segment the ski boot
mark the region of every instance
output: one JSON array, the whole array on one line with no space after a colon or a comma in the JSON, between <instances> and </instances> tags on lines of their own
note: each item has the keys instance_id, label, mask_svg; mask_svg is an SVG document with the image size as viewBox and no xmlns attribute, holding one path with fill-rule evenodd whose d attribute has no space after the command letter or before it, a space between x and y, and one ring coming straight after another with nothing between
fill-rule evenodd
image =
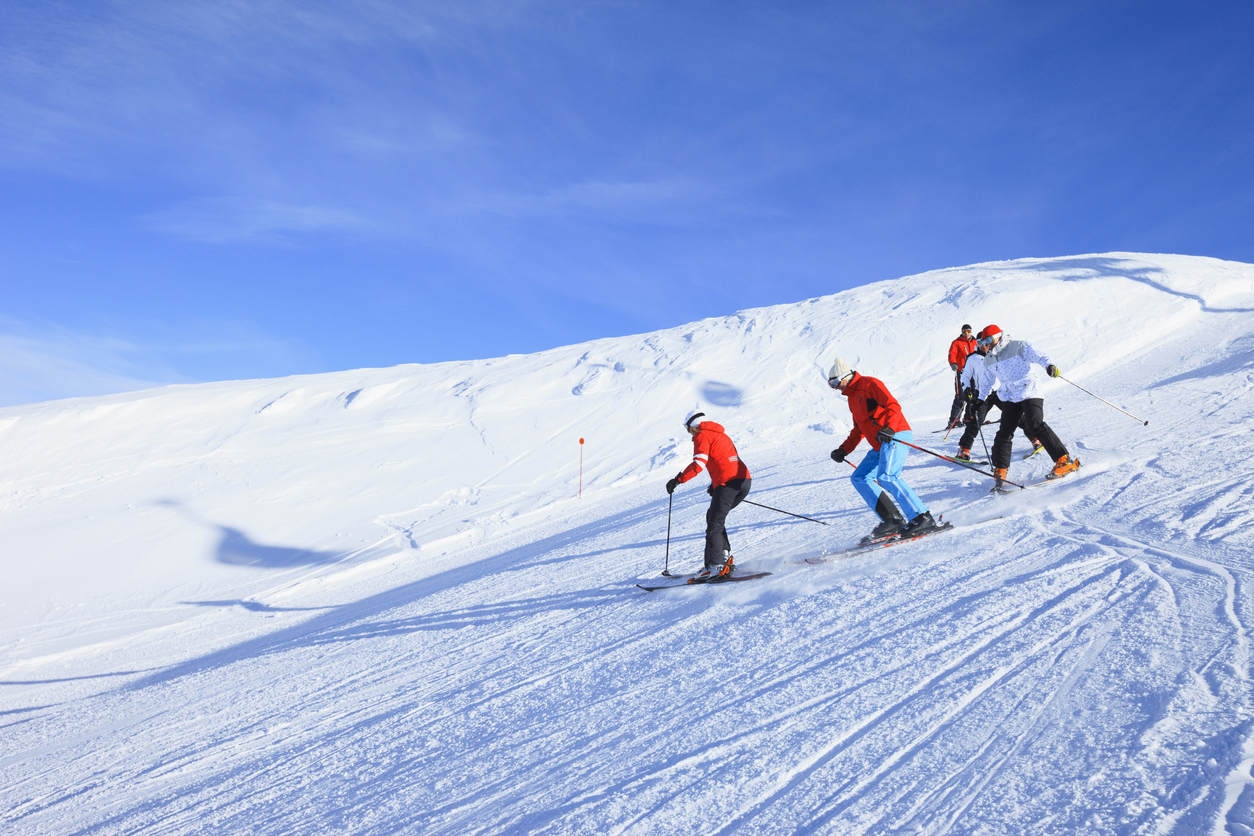
<instances>
[{"instance_id":1,"label":"ski boot","mask_svg":"<svg viewBox=\"0 0 1254 836\"><path fill-rule=\"evenodd\" d=\"M875 510L881 521L862 541L864 543L888 537L901 531L907 523L886 493L881 492L878 498Z\"/></svg>"},{"instance_id":2,"label":"ski boot","mask_svg":"<svg viewBox=\"0 0 1254 836\"><path fill-rule=\"evenodd\" d=\"M1081 462L1077 459L1072 459L1068 455L1064 454L1056 461L1052 470L1046 477L1048 479L1055 479L1060 478L1078 469Z\"/></svg>"},{"instance_id":3,"label":"ski boot","mask_svg":"<svg viewBox=\"0 0 1254 836\"><path fill-rule=\"evenodd\" d=\"M902 531L902 537L907 538L918 536L938 528L938 524L929 511L924 511L912 519Z\"/></svg>"}]
</instances>

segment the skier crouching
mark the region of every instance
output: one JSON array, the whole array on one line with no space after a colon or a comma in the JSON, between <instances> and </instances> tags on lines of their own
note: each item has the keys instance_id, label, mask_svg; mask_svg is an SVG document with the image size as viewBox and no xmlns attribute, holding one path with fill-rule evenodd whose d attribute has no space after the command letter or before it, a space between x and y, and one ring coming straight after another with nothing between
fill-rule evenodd
<instances>
[{"instance_id":1,"label":"skier crouching","mask_svg":"<svg viewBox=\"0 0 1254 836\"><path fill-rule=\"evenodd\" d=\"M846 396L854 425L847 438L831 455L834 461L842 463L864 437L873 448L855 469L851 477L854 488L882 520L871 532L871 538L880 538L899 532L904 536L914 536L936 528L937 524L924 503L902 478L901 473L909 447L893 440L913 441L913 433L902 412L899 403L880 380L861 375L838 357L829 374L828 385Z\"/></svg>"}]
</instances>

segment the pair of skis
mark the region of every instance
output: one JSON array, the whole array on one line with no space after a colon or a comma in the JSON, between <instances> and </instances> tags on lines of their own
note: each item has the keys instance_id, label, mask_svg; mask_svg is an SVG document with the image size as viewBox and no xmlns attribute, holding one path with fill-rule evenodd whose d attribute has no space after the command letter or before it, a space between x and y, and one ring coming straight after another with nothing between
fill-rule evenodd
<instances>
[{"instance_id":1,"label":"pair of skis","mask_svg":"<svg viewBox=\"0 0 1254 836\"><path fill-rule=\"evenodd\" d=\"M734 574L722 576L715 576L701 577L694 575L669 576L672 580L663 583L647 584L635 584L640 588L646 591L654 591L662 589L749 581L765 577L772 573L766 571L743 574Z\"/></svg>"},{"instance_id":2,"label":"pair of skis","mask_svg":"<svg viewBox=\"0 0 1254 836\"><path fill-rule=\"evenodd\" d=\"M911 542L954 529L953 523L941 519L935 527L915 534L908 534L896 533L877 538L869 538L852 547L836 552L823 555L805 558L803 562L812 565L816 565L850 557L877 550Z\"/></svg>"}]
</instances>

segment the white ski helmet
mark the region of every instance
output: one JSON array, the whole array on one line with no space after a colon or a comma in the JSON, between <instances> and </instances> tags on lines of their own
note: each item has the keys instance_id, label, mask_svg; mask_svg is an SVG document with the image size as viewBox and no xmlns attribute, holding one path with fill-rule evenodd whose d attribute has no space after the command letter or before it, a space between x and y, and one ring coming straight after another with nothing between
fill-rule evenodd
<instances>
[{"instance_id":1,"label":"white ski helmet","mask_svg":"<svg viewBox=\"0 0 1254 836\"><path fill-rule=\"evenodd\" d=\"M696 411L687 417L684 422L685 429L690 431L695 430L697 426L701 423L701 419L705 418L705 413L701 411Z\"/></svg>"}]
</instances>

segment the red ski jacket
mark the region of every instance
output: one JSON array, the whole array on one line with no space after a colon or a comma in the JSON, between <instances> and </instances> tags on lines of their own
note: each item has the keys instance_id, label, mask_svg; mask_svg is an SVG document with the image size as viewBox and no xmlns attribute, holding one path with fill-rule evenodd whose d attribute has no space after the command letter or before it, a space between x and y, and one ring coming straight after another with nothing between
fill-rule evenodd
<instances>
[{"instance_id":1,"label":"red ski jacket","mask_svg":"<svg viewBox=\"0 0 1254 836\"><path fill-rule=\"evenodd\" d=\"M882 382L875 378L863 376L855 372L853 378L844 390L855 426L839 448L848 456L864 437L876 451L881 446L875 435L885 426L895 432L911 430L902 412L900 405Z\"/></svg>"},{"instance_id":2,"label":"red ski jacket","mask_svg":"<svg viewBox=\"0 0 1254 836\"><path fill-rule=\"evenodd\" d=\"M731 439L726 434L723 426L713 421L703 421L698 426L698 431L693 438L693 461L676 477L680 483L685 483L700 473L707 466L713 487L719 487L734 479L750 477L749 469L739 458L738 453Z\"/></svg>"},{"instance_id":3,"label":"red ski jacket","mask_svg":"<svg viewBox=\"0 0 1254 836\"><path fill-rule=\"evenodd\" d=\"M970 338L964 338L960 336L951 343L948 354L948 361L951 367L957 366L956 370L960 372L964 367L968 356L976 350L977 341L974 337Z\"/></svg>"}]
</instances>

